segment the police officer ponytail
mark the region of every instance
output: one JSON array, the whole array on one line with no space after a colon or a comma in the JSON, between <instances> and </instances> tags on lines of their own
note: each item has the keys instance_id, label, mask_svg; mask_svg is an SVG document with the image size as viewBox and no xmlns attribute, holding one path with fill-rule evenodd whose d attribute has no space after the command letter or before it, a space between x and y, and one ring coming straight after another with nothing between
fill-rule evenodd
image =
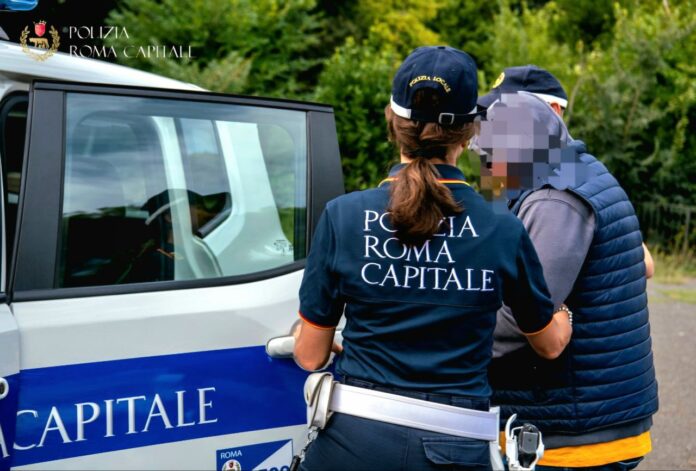
<instances>
[{"instance_id":1,"label":"police officer ponytail","mask_svg":"<svg viewBox=\"0 0 696 471\"><path fill-rule=\"evenodd\" d=\"M440 175L432 160L445 158L449 149L455 145L459 145L470 139L474 133L474 123L466 123L444 126L440 124L410 120L396 115L388 104L385 110L389 140L400 150L401 154L412 160L398 174L390 186L391 192L389 207L391 222L396 231L396 235L402 243L410 246L422 244L440 230L443 218L460 212L464 209L455 201L449 189L439 181ZM435 111L439 109L439 96L427 88L417 91L414 102L420 109L431 109Z\"/></svg>"}]
</instances>

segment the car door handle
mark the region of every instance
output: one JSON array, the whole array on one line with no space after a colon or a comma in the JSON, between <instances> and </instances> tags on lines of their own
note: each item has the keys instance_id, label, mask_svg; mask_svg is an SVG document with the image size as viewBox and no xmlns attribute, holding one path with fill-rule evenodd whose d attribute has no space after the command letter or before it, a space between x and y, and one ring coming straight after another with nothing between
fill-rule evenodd
<instances>
[{"instance_id":1,"label":"car door handle","mask_svg":"<svg viewBox=\"0 0 696 471\"><path fill-rule=\"evenodd\" d=\"M0 377L0 400L5 398L9 393L9 383L4 377Z\"/></svg>"},{"instance_id":2,"label":"car door handle","mask_svg":"<svg viewBox=\"0 0 696 471\"><path fill-rule=\"evenodd\" d=\"M295 338L291 335L287 336L283 336L271 338L266 345L266 353L273 358L292 358L295 344ZM334 335L334 342L342 345L343 340L342 329L337 329Z\"/></svg>"}]
</instances>

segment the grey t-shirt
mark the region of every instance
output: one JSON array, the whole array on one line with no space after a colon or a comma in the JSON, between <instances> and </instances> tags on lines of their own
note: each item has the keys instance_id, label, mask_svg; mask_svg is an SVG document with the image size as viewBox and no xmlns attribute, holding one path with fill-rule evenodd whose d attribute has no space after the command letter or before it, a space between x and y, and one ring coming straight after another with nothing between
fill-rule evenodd
<instances>
[{"instance_id":1,"label":"grey t-shirt","mask_svg":"<svg viewBox=\"0 0 696 471\"><path fill-rule=\"evenodd\" d=\"M587 254L593 238L595 227L595 216L590 206L572 193L551 188L546 188L534 192L523 201L518 216L527 230L539 257L550 293L555 306L560 306L570 294ZM528 342L517 326L510 310L506 305L497 312L497 322L494 334L493 357L501 357L522 347Z\"/></svg>"}]
</instances>

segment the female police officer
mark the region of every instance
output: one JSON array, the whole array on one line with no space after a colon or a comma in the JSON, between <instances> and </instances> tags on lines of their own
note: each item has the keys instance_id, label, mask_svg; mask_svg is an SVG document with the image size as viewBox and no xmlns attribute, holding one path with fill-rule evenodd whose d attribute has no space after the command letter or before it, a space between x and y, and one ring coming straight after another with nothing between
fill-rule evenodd
<instances>
[{"instance_id":1,"label":"female police officer","mask_svg":"<svg viewBox=\"0 0 696 471\"><path fill-rule=\"evenodd\" d=\"M335 327L345 310L344 349L337 368L345 385L368 389L375 417L365 418L337 412L309 448L302 469L428 469L447 464L469 469L490 468L489 445L471 430L477 427L465 419L487 416L490 391L486 377L497 310L503 301L517 314L517 322L538 354L550 359L559 355L569 340L571 329L565 311L554 312L535 251L521 223L510 214L496 214L468 185L454 164L472 135L476 116L477 80L475 63L466 53L450 47L420 47L407 57L394 77L391 102L385 111L390 139L400 150L401 162L377 188L347 194L330 202L318 223L300 292L302 325L297 335L295 359L302 368L313 370L324 366L330 353ZM438 415L440 411L462 413L450 435L434 431L450 430ZM412 427L381 421L385 411L398 410L396 423L410 423ZM423 414L424 404L440 408Z\"/></svg>"}]
</instances>

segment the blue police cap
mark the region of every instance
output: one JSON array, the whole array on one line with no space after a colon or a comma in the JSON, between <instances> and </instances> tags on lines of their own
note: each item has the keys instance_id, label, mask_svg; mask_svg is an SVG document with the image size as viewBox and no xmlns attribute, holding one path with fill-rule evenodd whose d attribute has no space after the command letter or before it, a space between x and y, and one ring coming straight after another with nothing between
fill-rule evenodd
<instances>
[{"instance_id":1,"label":"blue police cap","mask_svg":"<svg viewBox=\"0 0 696 471\"><path fill-rule=\"evenodd\" d=\"M447 125L471 122L477 117L485 113L485 108L479 107L476 102L478 85L476 64L470 56L461 50L446 46L428 46L418 48L411 53L400 66L394 77L392 85L391 108L398 116L416 121L431 122ZM413 101L415 92L422 89L432 89L439 95L439 109L416 109Z\"/></svg>"},{"instance_id":2,"label":"blue police cap","mask_svg":"<svg viewBox=\"0 0 696 471\"><path fill-rule=\"evenodd\" d=\"M487 94L480 97L477 103L487 109L491 104L498 99L501 93L512 93L520 91L525 91L536 95L548 102L555 102L565 108L567 105L568 96L560 83L556 77L546 70L534 65L527 65L505 68L494 84L492 90Z\"/></svg>"}]
</instances>

